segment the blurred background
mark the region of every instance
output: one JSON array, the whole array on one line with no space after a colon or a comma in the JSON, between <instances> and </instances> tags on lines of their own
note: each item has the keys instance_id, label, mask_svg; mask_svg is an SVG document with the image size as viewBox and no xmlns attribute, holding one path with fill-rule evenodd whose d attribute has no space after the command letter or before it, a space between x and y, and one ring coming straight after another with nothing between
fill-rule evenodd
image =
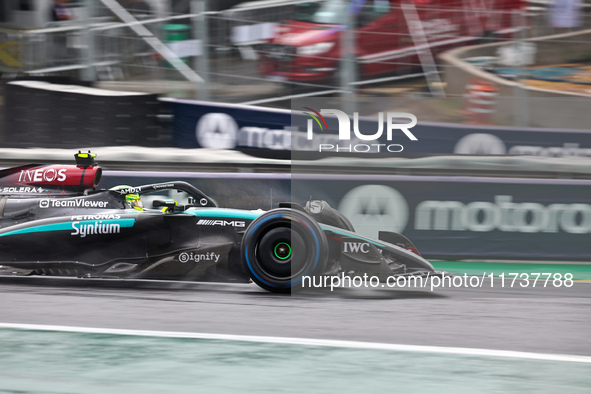
<instances>
[{"instance_id":1,"label":"blurred background","mask_svg":"<svg viewBox=\"0 0 591 394\"><path fill-rule=\"evenodd\" d=\"M270 209L283 198L303 203L313 196L345 211L364 234L375 236L379 228L408 233L428 257L446 259L550 259L590 261L591 249L585 239L591 231L591 207L588 203L591 145L591 3L577 0L532 1L410 0L243 1L169 0L8 0L0 8L0 70L2 74L0 138L1 148L98 148L99 160L113 169L292 174L291 182L284 177L249 180L240 175L228 177L250 189L250 197L228 185L192 175L187 178L231 206ZM360 112L364 129L375 129L379 112L409 112L420 121L413 130L419 141L404 140L404 152L393 154L386 152L308 154L318 146L305 139L291 111L311 107ZM0 160L4 166L31 162L31 151L3 151ZM124 180L106 176L104 186L111 186ZM320 142L335 143L336 135L327 133ZM142 174L132 173L124 179L128 184ZM162 153L162 148L178 148L182 151ZM51 155L45 160L64 161ZM141 152L139 147L159 149Z\"/></svg>"},{"instance_id":2,"label":"blurred background","mask_svg":"<svg viewBox=\"0 0 591 394\"><path fill-rule=\"evenodd\" d=\"M388 107L415 113L422 122L439 122L585 129L589 123L588 105L590 76L589 28L591 23L591 5L581 0L482 1L450 0L389 1L385 0L334 0L305 2L289 0L235 1L187 0L46 0L6 0L0 7L0 71L5 82L15 77L70 77L107 89L152 93L167 97L289 108L290 98L321 95L343 97L347 108L369 116ZM57 16L52 9L59 2L65 11Z\"/></svg>"}]
</instances>

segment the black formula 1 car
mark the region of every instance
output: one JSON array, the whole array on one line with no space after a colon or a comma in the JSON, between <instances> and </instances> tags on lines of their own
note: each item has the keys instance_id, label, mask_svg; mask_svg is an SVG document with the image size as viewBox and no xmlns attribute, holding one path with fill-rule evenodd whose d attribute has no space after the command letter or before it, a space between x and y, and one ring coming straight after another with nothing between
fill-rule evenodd
<instances>
[{"instance_id":1,"label":"black formula 1 car","mask_svg":"<svg viewBox=\"0 0 591 394\"><path fill-rule=\"evenodd\" d=\"M76 153L76 165L30 165L0 171L0 266L17 269L31 275L52 275L86 277L216 280L221 276L235 280L253 281L263 288L275 292L288 292L300 286L304 277L317 278L326 275L372 275L383 281L387 276L436 274L431 264L421 257L411 242L400 234L380 231L378 240L356 234L349 220L323 201L309 201L305 207L295 203L281 203L279 208L267 211L219 208L212 199L189 183L178 181L106 190L97 188L103 171L95 162L93 153ZM186 194L184 204L165 199L152 199L152 209L129 206L128 195L139 195L141 200L170 188Z\"/></svg>"}]
</instances>

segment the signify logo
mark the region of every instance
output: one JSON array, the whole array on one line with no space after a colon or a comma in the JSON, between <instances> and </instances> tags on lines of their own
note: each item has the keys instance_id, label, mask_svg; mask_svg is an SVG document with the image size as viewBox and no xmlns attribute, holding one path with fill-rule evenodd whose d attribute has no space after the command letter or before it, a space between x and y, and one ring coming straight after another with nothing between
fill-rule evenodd
<instances>
[{"instance_id":1,"label":"signify logo","mask_svg":"<svg viewBox=\"0 0 591 394\"><path fill-rule=\"evenodd\" d=\"M319 152L325 151L342 152L356 152L360 153L371 152L385 152L398 153L403 151L404 147L400 144L372 143L359 143L355 144L349 143L352 139L351 129L356 139L363 141L372 141L379 142L384 133L384 123L386 123L386 138L388 142L392 141L395 130L402 131L407 138L412 141L417 141L418 139L409 129L413 127L417 124L417 118L413 114L400 112L389 112L385 114L381 111L378 115L378 130L372 134L365 134L361 132L359 124L359 113L354 111L353 118L353 128L351 128L351 122L350 118L345 112L334 109L321 109L320 112L308 107L303 108L308 111L303 113L311 117L307 122L307 140L313 140L314 136L314 121L322 132L329 130L326 120L323 115L332 115L336 117L338 122L338 137L339 141L349 141L348 144L319 144ZM394 123L401 119L409 119L410 123Z\"/></svg>"},{"instance_id":2,"label":"signify logo","mask_svg":"<svg viewBox=\"0 0 591 394\"><path fill-rule=\"evenodd\" d=\"M186 263L190 261L193 261L197 263L201 261L213 261L216 263L218 262L221 256L214 252L197 253L191 252L183 252L177 257L181 263Z\"/></svg>"}]
</instances>

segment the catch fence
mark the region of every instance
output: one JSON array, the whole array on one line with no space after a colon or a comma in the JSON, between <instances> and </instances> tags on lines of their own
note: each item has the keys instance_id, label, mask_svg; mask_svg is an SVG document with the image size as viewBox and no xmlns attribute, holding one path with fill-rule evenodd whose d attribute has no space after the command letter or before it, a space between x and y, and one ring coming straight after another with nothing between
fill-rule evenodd
<instances>
[{"instance_id":1,"label":"catch fence","mask_svg":"<svg viewBox=\"0 0 591 394\"><path fill-rule=\"evenodd\" d=\"M483 69L504 68L501 77L525 85L534 78L520 78L529 58L536 60L539 45L516 47L515 42L522 43L529 38L578 29L554 26L561 23L554 10L544 3L531 2L516 10L514 1L498 1L493 9L489 3L463 0L440 1L436 8L427 1L390 2L381 0L353 1L336 0L314 1L267 0L250 2L222 11L206 11L204 0L193 0L185 13L160 12L138 15L115 0L100 0L83 10L79 19L68 23L58 23L39 29L0 28L0 70L7 74L33 76L70 75L111 88L160 92L172 97L252 104L279 105L293 97L321 95L342 95L345 108L372 115L385 107L415 110L422 120L464 122L475 118L466 112L465 96L467 91L449 88L448 70L459 66L440 62L437 56L446 50L472 44L506 43L483 56L469 56L469 62L482 62ZM536 100L517 88L511 91L500 89L499 100ZM571 24L581 27L591 26L591 8L585 7ZM537 125L527 119L496 120L494 116L484 122L526 125ZM574 83L579 87L591 84L591 79L583 76ZM588 60L582 51L580 59L583 74ZM559 48L563 41L555 39L552 44ZM578 42L589 45L585 35Z\"/></svg>"}]
</instances>

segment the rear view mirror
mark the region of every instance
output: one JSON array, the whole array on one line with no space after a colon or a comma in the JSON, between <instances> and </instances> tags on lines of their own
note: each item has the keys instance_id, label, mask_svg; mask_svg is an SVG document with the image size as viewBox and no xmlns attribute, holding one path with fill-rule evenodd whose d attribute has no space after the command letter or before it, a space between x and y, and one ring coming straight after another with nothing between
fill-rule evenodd
<instances>
[{"instance_id":1,"label":"rear view mirror","mask_svg":"<svg viewBox=\"0 0 591 394\"><path fill-rule=\"evenodd\" d=\"M173 200L154 200L152 204L153 208L158 208L165 207L169 209L167 210L173 210L176 205L176 202Z\"/></svg>"}]
</instances>

